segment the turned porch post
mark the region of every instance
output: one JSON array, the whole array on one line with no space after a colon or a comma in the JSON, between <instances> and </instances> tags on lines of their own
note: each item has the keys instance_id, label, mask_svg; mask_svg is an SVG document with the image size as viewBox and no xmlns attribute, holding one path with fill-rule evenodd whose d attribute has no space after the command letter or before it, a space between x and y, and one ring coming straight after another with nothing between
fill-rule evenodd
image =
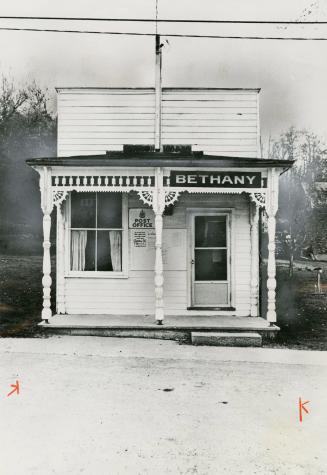
<instances>
[{"instance_id":1,"label":"turned porch post","mask_svg":"<svg viewBox=\"0 0 327 475\"><path fill-rule=\"evenodd\" d=\"M266 210L268 218L268 259L267 272L268 276L267 283L268 296L267 315L267 320L271 325L276 322L276 270L275 247L276 216L278 208L278 183L279 175L277 170L273 168L268 170L268 172Z\"/></svg>"},{"instance_id":2,"label":"turned porch post","mask_svg":"<svg viewBox=\"0 0 327 475\"><path fill-rule=\"evenodd\" d=\"M64 257L65 249L64 243L65 233L65 224L64 207L64 203L57 204L57 314L66 314L65 303L65 279L64 275L65 271L65 261Z\"/></svg>"},{"instance_id":3,"label":"turned porch post","mask_svg":"<svg viewBox=\"0 0 327 475\"><path fill-rule=\"evenodd\" d=\"M50 302L51 286L52 281L51 277L50 242L51 214L53 207L53 203L51 179L51 170L49 167L45 167L39 171L40 175L41 206L43 214L43 276L42 280L43 290L43 301L42 318L47 324L52 315Z\"/></svg>"},{"instance_id":4,"label":"turned porch post","mask_svg":"<svg viewBox=\"0 0 327 475\"><path fill-rule=\"evenodd\" d=\"M258 226L259 218L259 207L254 203L250 203L250 214L251 236L251 311L250 313L252 317L258 317L258 303L259 281L259 236L258 234L259 230Z\"/></svg>"},{"instance_id":5,"label":"turned porch post","mask_svg":"<svg viewBox=\"0 0 327 475\"><path fill-rule=\"evenodd\" d=\"M155 189L153 193L153 200L152 204L155 215L155 232L156 236L155 245L155 275L154 279L155 287L155 317L157 324L161 325L163 321L164 317L163 282L164 284L163 269L162 242L163 220L163 214L165 206L165 192L163 186L163 172L161 169L157 169L155 178L156 180Z\"/></svg>"}]
</instances>

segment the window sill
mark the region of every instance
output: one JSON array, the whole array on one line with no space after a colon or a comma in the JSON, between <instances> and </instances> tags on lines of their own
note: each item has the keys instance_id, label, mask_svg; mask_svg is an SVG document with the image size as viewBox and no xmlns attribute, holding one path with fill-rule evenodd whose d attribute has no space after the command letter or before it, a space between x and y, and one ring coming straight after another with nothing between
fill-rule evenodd
<instances>
[{"instance_id":1,"label":"window sill","mask_svg":"<svg viewBox=\"0 0 327 475\"><path fill-rule=\"evenodd\" d=\"M100 272L94 271L86 271L84 272L71 272L65 275L65 278L80 278L111 279L126 279L128 278L128 274L124 272L116 272L118 273L102 271L104 272L98 271Z\"/></svg>"}]
</instances>

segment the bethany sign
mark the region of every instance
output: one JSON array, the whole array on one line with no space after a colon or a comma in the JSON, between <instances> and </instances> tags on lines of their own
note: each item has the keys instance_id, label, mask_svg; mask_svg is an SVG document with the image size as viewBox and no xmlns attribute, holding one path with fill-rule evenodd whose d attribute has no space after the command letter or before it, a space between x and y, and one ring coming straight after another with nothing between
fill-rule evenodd
<instances>
[{"instance_id":1,"label":"bethany sign","mask_svg":"<svg viewBox=\"0 0 327 475\"><path fill-rule=\"evenodd\" d=\"M261 172L224 172L202 171L171 171L170 178L170 186L175 187L211 187L242 188L262 188L261 177Z\"/></svg>"}]
</instances>

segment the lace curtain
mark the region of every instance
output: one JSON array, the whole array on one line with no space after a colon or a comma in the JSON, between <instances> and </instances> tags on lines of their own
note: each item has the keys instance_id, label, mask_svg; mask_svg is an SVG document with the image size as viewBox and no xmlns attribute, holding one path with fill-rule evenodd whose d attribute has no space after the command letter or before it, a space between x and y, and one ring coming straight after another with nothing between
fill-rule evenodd
<instances>
[{"instance_id":1,"label":"lace curtain","mask_svg":"<svg viewBox=\"0 0 327 475\"><path fill-rule=\"evenodd\" d=\"M121 249L121 231L109 231L110 251L113 271L117 272L121 272L122 270L121 255L122 254Z\"/></svg>"},{"instance_id":2,"label":"lace curtain","mask_svg":"<svg viewBox=\"0 0 327 475\"><path fill-rule=\"evenodd\" d=\"M85 254L87 242L87 230L71 230L71 271L85 271ZM113 272L122 272L122 240L121 231L116 231L112 230L114 231L109 231L109 242L112 267Z\"/></svg>"},{"instance_id":3,"label":"lace curtain","mask_svg":"<svg viewBox=\"0 0 327 475\"><path fill-rule=\"evenodd\" d=\"M87 241L87 230L72 230L71 235L71 269L74 271L85 271L85 253Z\"/></svg>"}]
</instances>

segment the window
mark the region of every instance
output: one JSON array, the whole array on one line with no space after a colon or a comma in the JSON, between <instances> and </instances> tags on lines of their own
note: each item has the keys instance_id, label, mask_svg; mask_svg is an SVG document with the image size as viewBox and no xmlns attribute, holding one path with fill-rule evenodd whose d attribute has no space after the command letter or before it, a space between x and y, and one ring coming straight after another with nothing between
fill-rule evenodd
<instances>
[{"instance_id":1,"label":"window","mask_svg":"<svg viewBox=\"0 0 327 475\"><path fill-rule=\"evenodd\" d=\"M89 192L85 193L72 191L71 196L71 216L70 239L70 270L79 272L87 271L121 273L123 269L123 242L124 238L123 209L123 204L122 193L104 192Z\"/></svg>"},{"instance_id":2,"label":"window","mask_svg":"<svg viewBox=\"0 0 327 475\"><path fill-rule=\"evenodd\" d=\"M227 280L227 234L226 230L227 220L227 216L195 216L195 281L222 281Z\"/></svg>"}]
</instances>

